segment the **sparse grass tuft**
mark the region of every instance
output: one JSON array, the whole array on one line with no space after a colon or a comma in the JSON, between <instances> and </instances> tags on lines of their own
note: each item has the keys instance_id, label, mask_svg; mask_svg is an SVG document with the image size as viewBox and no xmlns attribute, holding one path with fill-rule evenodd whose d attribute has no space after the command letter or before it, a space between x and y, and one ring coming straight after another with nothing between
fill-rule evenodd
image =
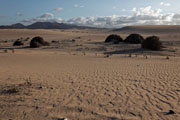
<instances>
[{"instance_id":1,"label":"sparse grass tuft","mask_svg":"<svg viewBox=\"0 0 180 120\"><path fill-rule=\"evenodd\" d=\"M6 49L5 48L4 53L8 53L8 50Z\"/></svg>"},{"instance_id":2,"label":"sparse grass tuft","mask_svg":"<svg viewBox=\"0 0 180 120\"><path fill-rule=\"evenodd\" d=\"M84 51L83 53L84 57L86 54Z\"/></svg>"},{"instance_id":3,"label":"sparse grass tuft","mask_svg":"<svg viewBox=\"0 0 180 120\"><path fill-rule=\"evenodd\" d=\"M59 41L57 40L53 40L50 42L55 43L59 43Z\"/></svg>"},{"instance_id":4,"label":"sparse grass tuft","mask_svg":"<svg viewBox=\"0 0 180 120\"><path fill-rule=\"evenodd\" d=\"M148 57L149 56L145 55L145 58L148 59Z\"/></svg>"},{"instance_id":5,"label":"sparse grass tuft","mask_svg":"<svg viewBox=\"0 0 180 120\"><path fill-rule=\"evenodd\" d=\"M23 40L26 41L27 41L31 38L29 37L28 37Z\"/></svg>"},{"instance_id":6,"label":"sparse grass tuft","mask_svg":"<svg viewBox=\"0 0 180 120\"><path fill-rule=\"evenodd\" d=\"M170 59L169 56L166 56L166 59L169 60Z\"/></svg>"},{"instance_id":7,"label":"sparse grass tuft","mask_svg":"<svg viewBox=\"0 0 180 120\"><path fill-rule=\"evenodd\" d=\"M15 53L15 51L16 50L12 49L12 53Z\"/></svg>"},{"instance_id":8,"label":"sparse grass tuft","mask_svg":"<svg viewBox=\"0 0 180 120\"><path fill-rule=\"evenodd\" d=\"M107 54L106 53L104 57L107 58L109 58L111 56Z\"/></svg>"}]
</instances>

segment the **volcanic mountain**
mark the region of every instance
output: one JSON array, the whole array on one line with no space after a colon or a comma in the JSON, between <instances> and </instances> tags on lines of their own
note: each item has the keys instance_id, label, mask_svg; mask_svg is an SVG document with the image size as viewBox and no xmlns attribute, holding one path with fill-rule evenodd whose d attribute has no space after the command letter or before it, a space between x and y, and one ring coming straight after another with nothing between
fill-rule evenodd
<instances>
[{"instance_id":1,"label":"volcanic mountain","mask_svg":"<svg viewBox=\"0 0 180 120\"><path fill-rule=\"evenodd\" d=\"M81 26L70 24L61 23L53 22L37 22L30 25L26 26L22 25L24 24L19 23L11 25L0 26L0 29L93 29L93 27Z\"/></svg>"}]
</instances>

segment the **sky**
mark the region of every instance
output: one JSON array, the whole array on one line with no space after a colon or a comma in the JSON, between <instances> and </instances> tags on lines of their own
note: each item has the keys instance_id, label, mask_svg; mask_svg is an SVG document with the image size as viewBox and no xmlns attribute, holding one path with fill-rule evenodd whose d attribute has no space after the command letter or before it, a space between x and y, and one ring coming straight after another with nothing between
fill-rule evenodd
<instances>
[{"instance_id":1,"label":"sky","mask_svg":"<svg viewBox=\"0 0 180 120\"><path fill-rule=\"evenodd\" d=\"M180 0L0 0L0 25L8 25L16 23L21 23L27 25L31 24L35 22L55 22L73 24L87 26L98 27L115 28L131 25L180 25Z\"/></svg>"}]
</instances>

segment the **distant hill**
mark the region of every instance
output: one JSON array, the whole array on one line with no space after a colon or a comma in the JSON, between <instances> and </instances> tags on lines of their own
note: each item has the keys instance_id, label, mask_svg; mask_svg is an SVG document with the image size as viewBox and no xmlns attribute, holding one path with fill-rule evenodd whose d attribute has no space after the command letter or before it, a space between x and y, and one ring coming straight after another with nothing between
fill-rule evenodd
<instances>
[{"instance_id":1,"label":"distant hill","mask_svg":"<svg viewBox=\"0 0 180 120\"><path fill-rule=\"evenodd\" d=\"M37 22L30 25L26 26L22 25L24 24L19 23L7 26L0 26L0 29L94 29L96 28L84 26L79 26L71 24L59 23L55 22L51 23L53 22Z\"/></svg>"},{"instance_id":2,"label":"distant hill","mask_svg":"<svg viewBox=\"0 0 180 120\"><path fill-rule=\"evenodd\" d=\"M22 25L24 24L18 23L16 24L12 24L11 26L15 28L25 28L27 26Z\"/></svg>"},{"instance_id":3,"label":"distant hill","mask_svg":"<svg viewBox=\"0 0 180 120\"><path fill-rule=\"evenodd\" d=\"M0 26L0 29L18 29L12 26L6 25L2 25L4 26Z\"/></svg>"},{"instance_id":4,"label":"distant hill","mask_svg":"<svg viewBox=\"0 0 180 120\"><path fill-rule=\"evenodd\" d=\"M112 30L114 31L118 31L130 33L136 32L137 33L167 33L180 32L180 25L146 25L142 26L129 26L117 29Z\"/></svg>"}]
</instances>

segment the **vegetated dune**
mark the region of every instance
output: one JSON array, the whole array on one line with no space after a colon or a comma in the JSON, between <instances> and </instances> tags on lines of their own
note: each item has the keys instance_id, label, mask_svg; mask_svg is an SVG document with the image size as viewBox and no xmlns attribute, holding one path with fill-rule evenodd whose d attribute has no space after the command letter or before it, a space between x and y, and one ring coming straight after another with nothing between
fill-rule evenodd
<instances>
[{"instance_id":1,"label":"vegetated dune","mask_svg":"<svg viewBox=\"0 0 180 120\"><path fill-rule=\"evenodd\" d=\"M167 45L163 51L150 51L142 50L139 45L133 45L124 43L116 44L110 44L104 43L106 37L115 32L107 30L28 30L0 30L0 114L0 118L7 120L11 119L16 120L60 120L66 118L69 120L89 120L93 119L98 120L117 120L121 119L140 120L154 120L158 119L173 120L180 120L180 66L180 44L175 44ZM24 47L29 45L30 39L24 43L24 46L12 46L14 41L21 37L31 37L40 36L49 42L54 41L49 47L32 48ZM172 36L167 36L161 40L171 42ZM116 32L124 38L128 36L125 32ZM153 35L149 33L141 35L144 36ZM159 37L164 37L161 33ZM177 35L177 41L180 38Z\"/></svg>"}]
</instances>

